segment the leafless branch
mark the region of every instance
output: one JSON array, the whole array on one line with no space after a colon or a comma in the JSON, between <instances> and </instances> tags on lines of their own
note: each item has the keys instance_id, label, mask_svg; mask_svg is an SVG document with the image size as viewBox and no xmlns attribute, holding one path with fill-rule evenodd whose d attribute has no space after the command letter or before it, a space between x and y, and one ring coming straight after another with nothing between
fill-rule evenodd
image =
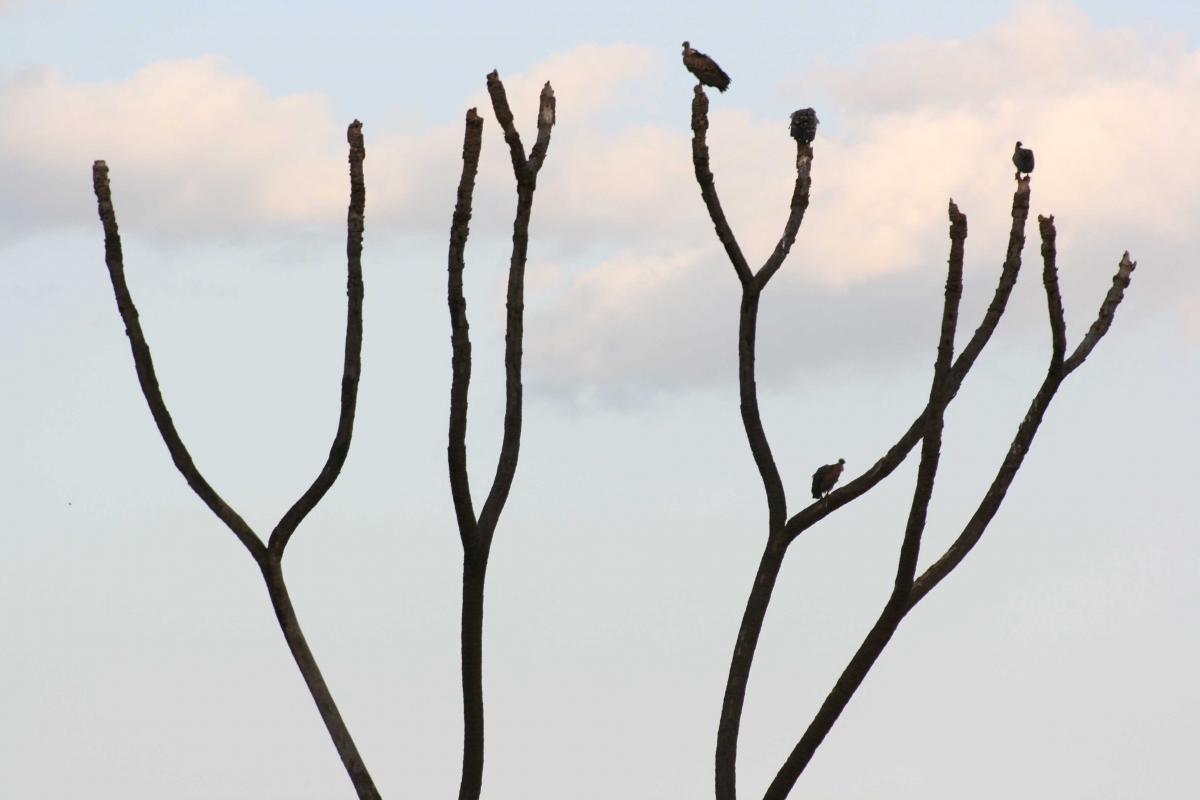
<instances>
[{"instance_id":1,"label":"leafless branch","mask_svg":"<svg viewBox=\"0 0 1200 800\"><path fill-rule=\"evenodd\" d=\"M1107 332L1112 322L1116 310L1123 298L1125 289L1129 286L1131 275L1136 266L1136 262L1131 261L1127 250L1123 256L1116 274L1113 279L1113 284L1106 296L1096 320L1076 349L1066 361L1064 367L1065 372L1069 374L1081 365L1099 341Z\"/></svg>"},{"instance_id":2,"label":"leafless branch","mask_svg":"<svg viewBox=\"0 0 1200 800\"><path fill-rule=\"evenodd\" d=\"M459 527L465 546L477 538L476 521L470 492L466 459L466 438L468 394L471 371L471 347L462 280L465 247L469 232L473 192L481 150L483 120L472 107L467 113L463 155L464 167L458 190L450 237L448 298L452 331L452 379L448 455L451 489Z\"/></svg>"},{"instance_id":3,"label":"leafless branch","mask_svg":"<svg viewBox=\"0 0 1200 800\"><path fill-rule=\"evenodd\" d=\"M93 167L94 188L105 236L105 257L117 302L129 338L139 382L157 426L175 464L191 488L234 533L260 566L280 627L360 799L378 800L379 796L302 633L284 583L281 561L286 544L298 525L333 485L345 461L351 441L361 363L363 289L361 263L365 194L362 163L366 155L359 121L349 125L351 196L348 218L348 314L339 424L327 462L315 481L277 524L267 545L220 497L199 472L177 432L159 389L150 353L124 275L123 257L105 161L96 161Z\"/></svg>"},{"instance_id":4,"label":"leafless branch","mask_svg":"<svg viewBox=\"0 0 1200 800\"><path fill-rule=\"evenodd\" d=\"M1049 405L1063 380L1085 359L1087 354L1107 331L1136 265L1125 252L1110 290L1088 335L1098 331L1093 341L1074 366L1062 363L1062 355L1066 350L1064 318L1055 265L1055 232L1053 217L1044 218L1039 217L1043 244L1042 249L1045 265L1044 275L1053 345L1050 367L1024 418L996 476L979 506L960 535L943 556L928 568L914 583L908 603L908 610L916 605L962 561L980 539L999 508L1027 453ZM1076 350L1077 355L1083 350L1085 339Z\"/></svg>"},{"instance_id":5,"label":"leafless branch","mask_svg":"<svg viewBox=\"0 0 1200 800\"><path fill-rule=\"evenodd\" d=\"M956 396L966 376L989 341L1003 314L1022 265L1022 253L1025 241L1024 230L1029 211L1030 193L1029 177L1018 180L1012 203L1012 221L1006 256L995 292L981 323L956 359L951 374L950 400ZM786 535L789 543L806 530L832 512L863 495L892 473L905 459L921 438L925 411L923 410L896 444L866 472L797 513L787 522Z\"/></svg>"},{"instance_id":6,"label":"leafless branch","mask_svg":"<svg viewBox=\"0 0 1200 800\"><path fill-rule=\"evenodd\" d=\"M464 164L451 230L449 260L448 297L452 330L452 378L448 455L450 479L464 555L462 625L462 670L464 709L464 745L460 800L478 800L481 791L484 759L484 718L482 676L482 632L485 576L492 538L513 482L518 459L522 421L522 389L521 376L525 271L531 209L538 174L546 156L555 119L555 96L548 81L541 92L535 145L527 158L510 111L504 87L495 71L487 76L487 84L494 111L510 149L518 196L508 283L505 362L506 372L506 405L502 446L492 486L477 520L474 514L468 478L465 440L471 354L462 277L474 186L482 141L482 120L473 108L467 113L463 153Z\"/></svg>"},{"instance_id":7,"label":"leafless branch","mask_svg":"<svg viewBox=\"0 0 1200 800\"><path fill-rule=\"evenodd\" d=\"M754 276L724 215L715 187L715 180L710 168L706 134L709 126L708 115L709 101L702 87L699 83L694 90L691 124L694 135L692 142L693 160L696 177L701 189L701 193L715 228L718 239L724 247L744 288L753 283Z\"/></svg>"},{"instance_id":8,"label":"leafless branch","mask_svg":"<svg viewBox=\"0 0 1200 800\"><path fill-rule=\"evenodd\" d=\"M722 211L710 165L706 140L708 99L699 85L692 104L693 160L697 181L714 227L743 287L739 333L739 382L743 423L768 499L768 536L742 620L730 666L717 737L715 776L717 800L735 800L737 743L747 682L765 615L788 547L799 535L837 509L869 492L902 463L919 441L924 441L917 483L901 550L894 589L882 614L765 795L772 800L784 798L906 614L934 576L930 573L913 580L939 456L944 412L997 328L1020 271L1030 199L1030 177L1019 177L1013 199L1007 253L993 297L981 323L955 361L953 353L967 219L950 203L951 251L941 338L929 402L897 443L867 471L787 519L783 486L759 416L754 375L756 317L761 290L781 265L795 238L810 196L812 148L802 143L798 145L796 186L784 234L771 257L757 273L751 270ZM1043 238L1044 272L1053 341L1052 374L1059 381L1080 363L1108 327L1132 269L1126 257L1096 323L1074 355L1065 361L1065 325L1054 262L1053 218L1039 218ZM1052 393L1035 402L1037 422ZM1021 462L1018 457L1010 466L1009 482ZM1003 496L1002 490L993 499L992 515Z\"/></svg>"},{"instance_id":9,"label":"leafless branch","mask_svg":"<svg viewBox=\"0 0 1200 800\"><path fill-rule=\"evenodd\" d=\"M953 346L962 287L964 244L967 234L967 219L951 200L949 208L951 246L939 345L924 427L922 451L913 499L901 549L893 591L878 620L842 674L805 733L779 771L764 796L764 800L781 800L789 794L799 776L891 638L906 612L940 457L945 408L950 399Z\"/></svg>"}]
</instances>

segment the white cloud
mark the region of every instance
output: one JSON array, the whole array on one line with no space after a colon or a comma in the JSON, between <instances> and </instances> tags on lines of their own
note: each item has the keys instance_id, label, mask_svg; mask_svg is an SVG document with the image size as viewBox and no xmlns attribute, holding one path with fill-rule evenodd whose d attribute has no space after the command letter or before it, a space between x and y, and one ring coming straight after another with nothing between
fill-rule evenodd
<instances>
[{"instance_id":1,"label":"white cloud","mask_svg":"<svg viewBox=\"0 0 1200 800\"><path fill-rule=\"evenodd\" d=\"M1071 5L1031 5L975 36L956 41L913 39L876 48L851 66L813 65L784 84L793 107L806 106L815 89L838 103L817 140L812 203L792 256L767 293L761 341L765 380L784 380L800 371L896 357L928 344L925 318L936 305L946 249L945 202L952 196L970 217L969 280L990 283L1003 255L1013 183L1009 157L1016 138L1035 148L1034 213L1056 213L1070 321L1080 326L1090 317L1123 248L1142 262L1133 297L1161 302L1200 292L1191 256L1200 244L1193 224L1200 210L1200 53L1124 31L1098 31ZM547 78L556 88L559 122L535 203L533 232L538 244L527 347L530 381L553 391L650 391L724 382L733 374L712 355L732 356L737 284L715 238L692 174L687 97L665 96L663 76L679 66L642 47L584 45L534 66L526 75L502 75L526 145L531 145L537 94ZM97 157L110 163L119 215L128 230L185 241L211 236L278 235L314 226L333 231L343 223L347 197L344 128L317 93L271 98L255 80L212 58L153 63L121 83L74 84L45 69L0 78L0 179L11 188L0 201L0 233L51 224L95 224L89 165ZM710 138L714 169L725 210L752 262L768 255L782 229L794 175L794 145L786 135L786 114L764 120L736 107L736 93L714 98ZM461 162L461 122L404 135L376 132L367 119L368 229L445 237ZM513 186L507 153L482 87L464 100L487 119L472 236L503 243L510 233ZM678 109L678 124L640 123L649 107ZM1026 262L1037 261L1036 223L1029 225ZM820 347L788 346L823 338Z\"/></svg>"},{"instance_id":2,"label":"white cloud","mask_svg":"<svg viewBox=\"0 0 1200 800\"><path fill-rule=\"evenodd\" d=\"M67 83L53 70L27 70L0 83L0 173L14 190L7 193L0 210L7 223L26 226L88 219L95 215L90 183L90 162L102 158L109 161L118 211L157 233L201 235L254 230L269 218L290 222L312 222L326 213L330 192L344 182L328 154L336 132L328 117L325 99L315 94L271 99L252 78L228 74L216 58L152 63L124 82L104 84Z\"/></svg>"},{"instance_id":3,"label":"white cloud","mask_svg":"<svg viewBox=\"0 0 1200 800\"><path fill-rule=\"evenodd\" d=\"M1193 266L1200 239L1194 231L1200 205L1200 53L1123 31L1093 31L1080 11L1065 5L1025 5L989 30L961 41L912 40L879 48L848 68L818 64L789 81L784 92L800 108L817 89L838 101L839 127L817 136L812 203L791 259L768 291L774 307L764 306L762 349L765 381L785 381L802 371L866 363L873 368L931 346L941 275L947 254L945 204L952 196L970 217L969 280L978 288L990 283L1003 257L1013 185L1010 155L1018 138L1038 152L1025 281L1038 270L1036 213L1056 214L1069 323L1077 336L1090 319L1124 248L1143 263L1124 315L1200 290L1200 273ZM736 296L732 279L714 283L709 274L729 275L688 168L671 186L625 213L668 219L651 248L667 264L679 253L691 253L687 270L671 272L676 291L663 292L659 267L645 266L648 281L615 281L602 297L588 274L546 314L540 347L556 353L538 378L552 385L651 389L708 382L708 374L696 368L697 350L711 354L713 319L694 315L671 300L685 286ZM782 230L792 179L792 149L780 120L760 121L736 109L713 112L710 139L717 182L728 215L750 260L766 256ZM664 162L690 152L684 132L664 132ZM575 363L566 358L554 337L567 342L590 342ZM630 262L622 256L592 269L624 274ZM715 296L691 300L693 310L714 308ZM648 308L646 319L629 320L631 309ZM1028 308L1029 318L1042 327L1041 310ZM609 354L601 369L594 353Z\"/></svg>"}]
</instances>

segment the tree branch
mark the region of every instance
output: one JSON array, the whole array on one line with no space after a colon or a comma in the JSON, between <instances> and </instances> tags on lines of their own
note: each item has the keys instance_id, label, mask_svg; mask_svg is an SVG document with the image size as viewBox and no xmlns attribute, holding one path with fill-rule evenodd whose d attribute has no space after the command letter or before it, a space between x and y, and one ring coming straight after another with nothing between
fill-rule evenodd
<instances>
[{"instance_id":1,"label":"tree branch","mask_svg":"<svg viewBox=\"0 0 1200 800\"><path fill-rule=\"evenodd\" d=\"M518 203L514 223L513 242L507 293L507 316L505 362L506 370L506 405L502 446L492 487L480 513L478 526L485 550L490 547L490 542L513 481L518 459L522 421L522 386L521 379L524 297L524 279L528 246L528 232L536 180L549 146L551 130L555 122L555 96L548 81L541 92L538 120L538 135L533 158L526 161L508 107L503 85L494 71L488 77L488 86L495 112L505 130L505 136L513 153L514 174L518 183Z\"/></svg>"},{"instance_id":2,"label":"tree branch","mask_svg":"<svg viewBox=\"0 0 1200 800\"><path fill-rule=\"evenodd\" d=\"M714 225L718 239L722 243L743 287L753 284L754 276L725 217L716 191L714 177L710 168L706 134L709 124L707 115L709 103L701 85L697 84L694 91L691 124L694 135L692 141L693 161L696 178L700 186L702 196Z\"/></svg>"},{"instance_id":3,"label":"tree branch","mask_svg":"<svg viewBox=\"0 0 1200 800\"><path fill-rule=\"evenodd\" d=\"M922 450L914 496L900 552L893 591L881 615L764 795L764 800L783 800L790 792L799 776L889 641L905 614L939 462L945 409L950 399L953 346L962 291L962 270L967 221L951 200L949 208L951 247L940 336L926 416Z\"/></svg>"},{"instance_id":4,"label":"tree branch","mask_svg":"<svg viewBox=\"0 0 1200 800\"><path fill-rule=\"evenodd\" d=\"M1042 224L1043 248L1047 293L1054 349L1047 375L1035 396L999 469L984 498L960 535L943 556L928 568L914 583L908 603L909 610L959 565L980 539L997 512L1029 449L1049 405L1063 380L1085 359L1087 354L1107 331L1136 265L1126 252L1121 261L1111 289L1089 334L1099 331L1085 353L1074 366L1062 362L1061 355L1065 350L1065 337L1060 339L1056 327L1062 324L1063 315L1054 265L1054 230L1052 217ZM1081 342L1076 354L1084 348Z\"/></svg>"},{"instance_id":5,"label":"tree branch","mask_svg":"<svg viewBox=\"0 0 1200 800\"><path fill-rule=\"evenodd\" d=\"M497 120L503 130L505 141L509 146L514 172L520 180L526 165L526 155L518 132L515 127L513 115L508 104L504 87L498 76L498 71L494 71L486 76L487 88Z\"/></svg>"},{"instance_id":6,"label":"tree branch","mask_svg":"<svg viewBox=\"0 0 1200 800\"><path fill-rule=\"evenodd\" d=\"M195 467L174 426L158 386L151 357L125 278L122 251L105 161L94 162L93 182L105 235L105 257L121 317L125 323L140 384L161 435L176 465L192 489L246 546L260 568L281 629L360 800L379 800L380 796L344 722L303 635L289 597L281 570L282 553L293 531L332 486L344 464L351 440L361 362L363 288L361 270L361 259L365 197L362 165L365 155L360 123L356 119L347 130L350 147L351 201L348 216L348 318L339 425L327 462L316 480L277 524L267 546L217 494Z\"/></svg>"},{"instance_id":7,"label":"tree branch","mask_svg":"<svg viewBox=\"0 0 1200 800\"><path fill-rule=\"evenodd\" d=\"M125 279L121 241L112 200L106 161L98 160L93 165L93 180L99 213L105 235L105 259L116 298L118 309L126 328L140 385L154 420L176 466L190 487L220 520L226 524L259 564L264 561L267 551L262 541L250 527L215 491L198 470L177 432L158 385L150 350L141 327L139 317Z\"/></svg>"},{"instance_id":8,"label":"tree branch","mask_svg":"<svg viewBox=\"0 0 1200 800\"><path fill-rule=\"evenodd\" d=\"M755 282L760 290L765 287L767 283L782 265L794 243L808 205L811 186L811 169L813 157L812 145L797 141L797 177L790 206L790 213L782 236L775 249L759 271L755 276Z\"/></svg>"},{"instance_id":9,"label":"tree branch","mask_svg":"<svg viewBox=\"0 0 1200 800\"><path fill-rule=\"evenodd\" d=\"M361 259L364 232L365 192L363 165L365 150L360 122L356 119L348 128L351 197L347 220L347 258L348 270L347 285L348 307L339 421L337 431L325 465L311 486L281 519L271 534L269 548L276 558L280 558L295 529L332 487L346 461L351 441L361 369L363 284Z\"/></svg>"},{"instance_id":10,"label":"tree branch","mask_svg":"<svg viewBox=\"0 0 1200 800\"><path fill-rule=\"evenodd\" d=\"M950 401L954 399L968 373L995 331L1019 275L1025 238L1024 230L1029 211L1030 185L1027 177L1018 180L1012 203L1012 221L1006 256L995 292L981 323L955 361L951 372ZM921 439L926 410L923 410L896 444L870 468L858 477L833 491L823 499L812 503L787 521L786 534L789 543L806 530L836 510L870 491L897 468Z\"/></svg>"},{"instance_id":11,"label":"tree branch","mask_svg":"<svg viewBox=\"0 0 1200 800\"><path fill-rule=\"evenodd\" d=\"M1113 284L1106 296L1096 320L1076 349L1066 361L1064 367L1065 372L1069 374L1081 365L1099 341L1107 332L1113 320L1116 310L1123 298L1125 289L1129 286L1132 273L1137 263L1130 260L1127 250L1121 260L1118 271L1113 279Z\"/></svg>"},{"instance_id":12,"label":"tree branch","mask_svg":"<svg viewBox=\"0 0 1200 800\"><path fill-rule=\"evenodd\" d=\"M522 385L521 380L525 270L531 209L537 178L548 150L556 112L554 92L548 81L541 91L535 145L527 160L502 84L495 70L486 79L494 110L509 146L518 195L508 282L505 361L506 373L506 401L503 438L494 481L478 518L474 516L466 463L467 396L471 369L471 352L462 279L474 184L480 155L482 122L473 108L467 114L463 154L464 164L450 236L448 299L452 326L453 368L448 456L451 486L464 553L461 645L464 724L463 764L459 800L478 800L481 792L484 761L484 714L482 676L482 636L485 578L492 537L513 482L518 459L522 424Z\"/></svg>"},{"instance_id":13,"label":"tree branch","mask_svg":"<svg viewBox=\"0 0 1200 800\"><path fill-rule=\"evenodd\" d=\"M452 333L452 376L448 453L450 482L459 530L465 546L477 539L477 527L468 478L466 444L468 393L471 374L471 347L462 278L465 248L469 232L474 187L481 150L483 121L473 107L466 113L462 176L460 181L450 235L448 296Z\"/></svg>"},{"instance_id":14,"label":"tree branch","mask_svg":"<svg viewBox=\"0 0 1200 800\"><path fill-rule=\"evenodd\" d=\"M1062 368L1066 345L1066 325L1056 265L1056 233L1053 215L1046 217L1039 215L1038 220L1042 244L1041 251L1043 258L1043 282L1046 293L1052 342L1051 372L1058 372Z\"/></svg>"}]
</instances>

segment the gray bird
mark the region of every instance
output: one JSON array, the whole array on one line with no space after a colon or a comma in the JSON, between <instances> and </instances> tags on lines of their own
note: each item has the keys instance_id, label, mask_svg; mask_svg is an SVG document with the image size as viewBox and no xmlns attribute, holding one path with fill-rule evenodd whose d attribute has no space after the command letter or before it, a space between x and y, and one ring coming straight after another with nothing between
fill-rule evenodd
<instances>
[{"instance_id":1,"label":"gray bird","mask_svg":"<svg viewBox=\"0 0 1200 800\"><path fill-rule=\"evenodd\" d=\"M730 77L708 56L691 48L689 42L684 41L682 58L685 66L692 74L696 76L702 85L717 88L721 93L725 92L731 81Z\"/></svg>"},{"instance_id":2,"label":"gray bird","mask_svg":"<svg viewBox=\"0 0 1200 800\"><path fill-rule=\"evenodd\" d=\"M1023 172L1027 175L1034 170L1034 155L1032 150L1023 147L1022 142L1017 141L1015 146L1014 153L1012 160L1017 170L1017 179Z\"/></svg>"},{"instance_id":3,"label":"gray bird","mask_svg":"<svg viewBox=\"0 0 1200 800\"><path fill-rule=\"evenodd\" d=\"M812 494L814 498L819 500L833 489L844 469L845 459L839 459L837 463L819 467L813 475L812 484Z\"/></svg>"},{"instance_id":4,"label":"gray bird","mask_svg":"<svg viewBox=\"0 0 1200 800\"><path fill-rule=\"evenodd\" d=\"M814 140L819 120L813 108L807 108L793 112L790 117L790 135L799 142L803 144L811 144Z\"/></svg>"}]
</instances>

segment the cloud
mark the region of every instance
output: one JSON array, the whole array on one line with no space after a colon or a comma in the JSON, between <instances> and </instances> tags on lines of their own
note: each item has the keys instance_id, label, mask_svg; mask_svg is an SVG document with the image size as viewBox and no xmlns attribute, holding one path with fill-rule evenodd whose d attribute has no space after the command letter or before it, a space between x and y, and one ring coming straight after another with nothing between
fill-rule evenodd
<instances>
[{"instance_id":1,"label":"cloud","mask_svg":"<svg viewBox=\"0 0 1200 800\"><path fill-rule=\"evenodd\" d=\"M812 202L791 259L768 290L759 341L762 383L780 385L817 369L879 369L929 351L947 249L945 204L952 196L969 216L968 283L986 295L1003 258L1013 186L1012 147L1019 138L1037 152L1032 212L1057 215L1059 256L1072 335L1082 335L1124 248L1143 262L1124 319L1138 310L1174 306L1195 317L1198 306L1175 298L1200 295L1200 271L1193 268L1200 245L1194 223L1200 211L1200 52L1126 31L1093 30L1082 13L1068 5L1022 5L998 25L957 42L914 39L877 48L847 67L818 63L787 81L782 91L794 108L809 105L814 92L835 99L838 128L821 132L815 144ZM642 393L732 380L733 316L737 289L699 201L694 179L686 168L660 195L626 203L625 212L669 220L639 261L622 252L585 273L530 325L536 379L567 392L571 386ZM780 120L763 121L734 108L712 113L713 169L727 214L750 260L766 257L781 232L793 177L792 150ZM1031 295L1009 313L1041 336L1042 313ZM689 152L685 132L663 131L663 164ZM1039 266L1035 224L1028 225L1027 275ZM657 178L668 171L630 148L631 159ZM718 378L709 367L715 354L725 359ZM636 262L647 279L639 282L628 274ZM626 156L613 150L607 157L618 163Z\"/></svg>"},{"instance_id":2,"label":"cloud","mask_svg":"<svg viewBox=\"0 0 1200 800\"><path fill-rule=\"evenodd\" d=\"M835 103L816 141L812 201L793 254L766 294L759 339L763 382L778 385L815 370L880 367L925 351L930 345L946 255L946 201L952 196L969 217L968 287L990 286L1003 255L1013 184L1009 156L1018 138L1037 151L1033 213L1056 213L1069 322L1086 325L1124 248L1142 262L1130 308L1172 305L1194 315L1199 307L1176 299L1200 294L1200 270L1193 270L1200 185L1200 52L1124 30L1095 30L1072 5L1023 5L991 28L962 40L911 39L878 47L847 66L818 62L786 80L781 90L790 108L808 106L815 92ZM531 143L537 95L546 79L555 86L559 120L535 201L526 364L531 385L551 393L635 396L731 382L738 288L700 199L692 172L687 91L676 97L666 76L679 65L644 47L583 45L503 79L527 147ZM214 58L152 63L123 82L76 84L45 68L0 77L0 178L9 189L0 201L0 237L40 226L95 224L88 166L95 157L109 160L122 224L146 236L185 242L214 237L275 236L311 229L334 231L344 224L347 186L343 121L331 120L327 98L315 93L272 98L256 81ZM736 93L714 97L709 140L722 203L750 261L765 259L782 231L794 176L794 145L786 134L786 112L766 120L737 107ZM402 133L376 130L367 119L368 230L403 233L444 238L461 165L461 122ZM464 99L487 119L472 237L502 247L511 233L513 182L506 150L483 87ZM1036 241L1030 241L1026 264L1037 260Z\"/></svg>"}]
</instances>

